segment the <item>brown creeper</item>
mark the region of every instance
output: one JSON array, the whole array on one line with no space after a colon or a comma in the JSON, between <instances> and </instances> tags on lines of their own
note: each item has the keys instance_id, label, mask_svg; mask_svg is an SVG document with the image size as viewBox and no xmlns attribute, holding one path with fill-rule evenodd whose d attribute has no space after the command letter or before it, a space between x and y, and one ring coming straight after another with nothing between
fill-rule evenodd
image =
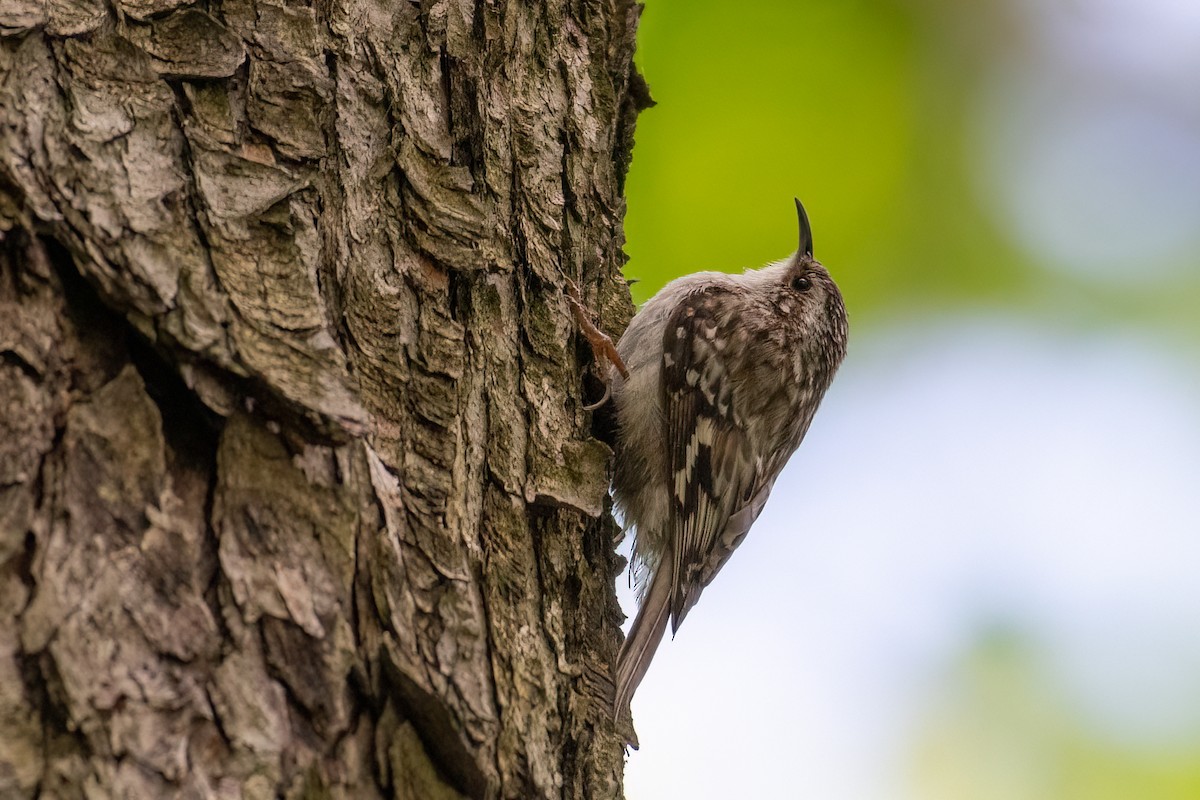
<instances>
[{"instance_id":1,"label":"brown creeper","mask_svg":"<svg viewBox=\"0 0 1200 800\"><path fill-rule=\"evenodd\" d=\"M670 620L673 633L758 517L781 469L800 443L846 351L847 321L841 293L825 268L813 258L811 229L803 206L796 200L800 242L792 258L738 276L708 271L675 279L649 300L632 321L617 346L630 375L613 377L612 389L618 421L614 494L627 528L635 529L633 564L640 595L640 609L617 659L615 713L620 716L642 678Z\"/></svg>"}]
</instances>

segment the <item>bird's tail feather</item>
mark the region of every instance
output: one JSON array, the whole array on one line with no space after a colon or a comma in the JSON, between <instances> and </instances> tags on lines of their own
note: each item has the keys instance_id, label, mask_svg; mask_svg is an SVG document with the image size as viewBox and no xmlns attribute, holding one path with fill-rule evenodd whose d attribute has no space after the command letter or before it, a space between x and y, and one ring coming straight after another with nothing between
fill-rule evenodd
<instances>
[{"instance_id":1,"label":"bird's tail feather","mask_svg":"<svg viewBox=\"0 0 1200 800\"><path fill-rule=\"evenodd\" d=\"M670 613L672 580L669 564L661 564L654 574L640 604L638 613L618 656L614 716L620 717L623 713L646 672L666 629Z\"/></svg>"}]
</instances>

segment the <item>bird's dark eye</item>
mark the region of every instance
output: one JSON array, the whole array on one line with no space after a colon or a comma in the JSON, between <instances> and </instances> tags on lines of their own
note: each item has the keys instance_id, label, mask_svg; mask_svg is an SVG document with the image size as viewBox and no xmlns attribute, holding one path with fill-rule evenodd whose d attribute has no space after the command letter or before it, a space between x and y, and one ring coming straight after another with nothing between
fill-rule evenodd
<instances>
[{"instance_id":1,"label":"bird's dark eye","mask_svg":"<svg viewBox=\"0 0 1200 800\"><path fill-rule=\"evenodd\" d=\"M793 278L791 282L791 287L798 292L807 292L812 286L810 279L805 276L801 275Z\"/></svg>"}]
</instances>

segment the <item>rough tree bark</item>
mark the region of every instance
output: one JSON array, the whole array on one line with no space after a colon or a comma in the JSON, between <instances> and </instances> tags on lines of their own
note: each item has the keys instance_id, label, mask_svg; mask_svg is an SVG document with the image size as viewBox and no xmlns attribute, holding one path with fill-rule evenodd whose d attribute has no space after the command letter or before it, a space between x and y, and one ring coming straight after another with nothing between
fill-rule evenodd
<instances>
[{"instance_id":1,"label":"rough tree bark","mask_svg":"<svg viewBox=\"0 0 1200 800\"><path fill-rule=\"evenodd\" d=\"M570 276L612 332L633 310L621 275L623 188L635 115L647 98L631 62L638 9L631 0L326 0L313 6L280 0L0 0L0 797L615 798L621 794L622 740L599 701L619 640L605 444L594 438L581 395L590 354L579 338L562 291Z\"/></svg>"}]
</instances>

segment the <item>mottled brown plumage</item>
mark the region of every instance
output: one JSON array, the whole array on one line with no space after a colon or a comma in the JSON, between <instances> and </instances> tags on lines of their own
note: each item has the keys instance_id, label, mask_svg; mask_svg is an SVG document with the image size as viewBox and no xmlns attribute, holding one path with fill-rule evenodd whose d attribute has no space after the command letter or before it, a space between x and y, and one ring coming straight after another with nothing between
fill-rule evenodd
<instances>
[{"instance_id":1,"label":"mottled brown plumage","mask_svg":"<svg viewBox=\"0 0 1200 800\"><path fill-rule=\"evenodd\" d=\"M739 275L710 272L685 276L669 283L641 309L617 346L629 370L629 378L615 377L612 386L618 423L614 495L627 527L635 530L634 571L641 593L639 612L618 658L615 713L622 712L642 678L670 620L673 633L749 530L765 504L777 476L806 433L818 405L846 352L847 324L841 293L825 268L813 258L811 231L803 208L797 200L801 243L795 255L784 261Z\"/></svg>"}]
</instances>

